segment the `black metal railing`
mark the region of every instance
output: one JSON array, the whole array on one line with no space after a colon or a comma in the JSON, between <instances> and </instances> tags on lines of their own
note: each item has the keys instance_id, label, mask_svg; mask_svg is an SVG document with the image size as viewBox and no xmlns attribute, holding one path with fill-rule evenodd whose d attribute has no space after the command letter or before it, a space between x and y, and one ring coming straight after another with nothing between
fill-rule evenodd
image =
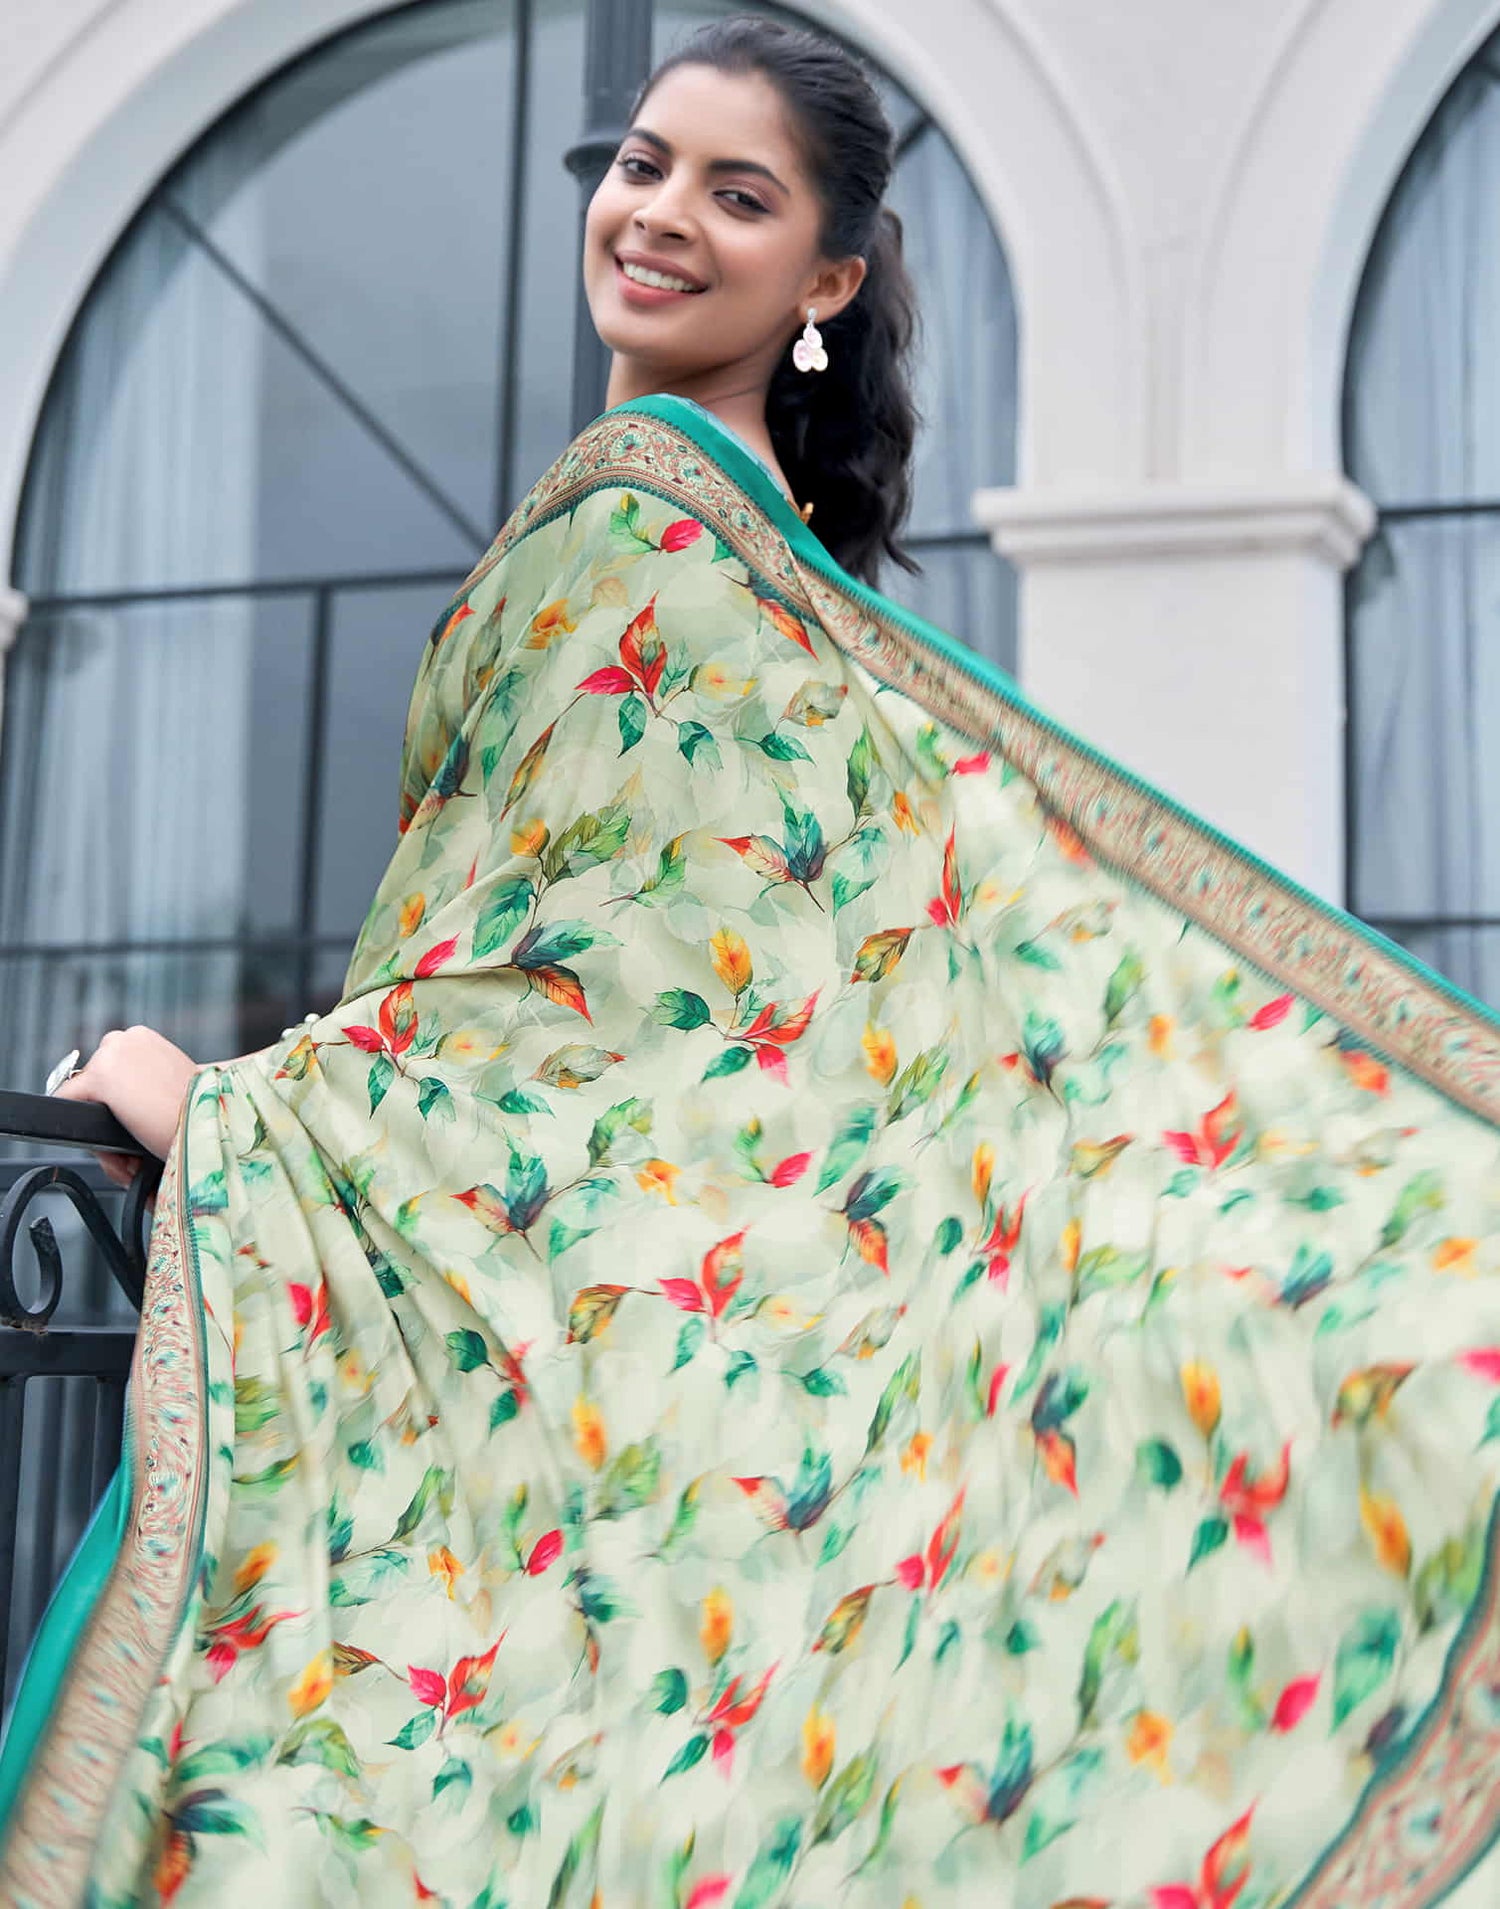
<instances>
[{"instance_id":1,"label":"black metal railing","mask_svg":"<svg viewBox=\"0 0 1500 1909\"><path fill-rule=\"evenodd\" d=\"M101 1106L31 1094L0 1092L0 1137L57 1154L60 1149L118 1152L142 1161L128 1188L116 1188L96 1161L6 1159L0 1162L0 1694L8 1711L18 1672L49 1597L119 1460L126 1386L133 1350L161 1163ZM37 1208L62 1199L62 1211L54 1216Z\"/></svg>"}]
</instances>

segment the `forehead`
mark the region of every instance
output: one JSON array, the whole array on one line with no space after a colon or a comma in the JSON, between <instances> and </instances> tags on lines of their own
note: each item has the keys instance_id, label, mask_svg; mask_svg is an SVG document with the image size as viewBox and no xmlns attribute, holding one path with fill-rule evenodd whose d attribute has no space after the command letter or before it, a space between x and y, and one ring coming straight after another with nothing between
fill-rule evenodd
<instances>
[{"instance_id":1,"label":"forehead","mask_svg":"<svg viewBox=\"0 0 1500 1909\"><path fill-rule=\"evenodd\" d=\"M729 73L698 63L689 63L669 71L645 96L635 121L668 140L678 154L707 161L718 158L751 159L769 165L785 178L789 172L805 175L799 143L794 134L781 94L763 72Z\"/></svg>"}]
</instances>

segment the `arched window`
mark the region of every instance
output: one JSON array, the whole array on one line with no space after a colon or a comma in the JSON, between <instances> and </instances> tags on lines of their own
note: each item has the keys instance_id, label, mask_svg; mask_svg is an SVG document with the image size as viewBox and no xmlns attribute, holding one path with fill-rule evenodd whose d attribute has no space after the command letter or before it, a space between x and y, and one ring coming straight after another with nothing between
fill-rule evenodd
<instances>
[{"instance_id":1,"label":"arched window","mask_svg":"<svg viewBox=\"0 0 1500 1909\"><path fill-rule=\"evenodd\" d=\"M583 121L583 0L424 0L339 33L269 79L220 120L157 185L97 278L58 364L35 444L19 525L17 581L33 608L8 660L0 768L0 1008L14 1085L35 1087L59 1050L142 1020L207 1060L247 1051L337 999L352 942L394 843L399 740L416 663L431 617L569 436L579 188L562 162ZM890 80L882 82L903 141L895 203L904 217L927 320L917 538L927 576L891 589L1008 664L1013 654L1012 580L967 517L971 490L1013 477L1015 320L1002 251L959 162L936 125ZM654 24L659 50L714 9L660 4Z\"/></svg>"},{"instance_id":2,"label":"arched window","mask_svg":"<svg viewBox=\"0 0 1500 1909\"><path fill-rule=\"evenodd\" d=\"M1345 447L1349 472L1379 507L1378 530L1350 582L1348 604L1350 906L1479 997L1500 1005L1500 353L1500 36L1495 36L1460 75L1417 145L1384 214L1357 302L1345 389Z\"/></svg>"}]
</instances>

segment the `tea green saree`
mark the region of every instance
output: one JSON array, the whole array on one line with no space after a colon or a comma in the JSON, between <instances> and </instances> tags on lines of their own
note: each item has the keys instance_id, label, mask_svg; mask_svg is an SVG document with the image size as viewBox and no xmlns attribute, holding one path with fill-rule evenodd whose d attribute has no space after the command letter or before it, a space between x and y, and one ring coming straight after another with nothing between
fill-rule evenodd
<instances>
[{"instance_id":1,"label":"tea green saree","mask_svg":"<svg viewBox=\"0 0 1500 1909\"><path fill-rule=\"evenodd\" d=\"M745 447L683 400L658 395L604 412L542 477L430 633L408 709L396 844L330 1014L193 1080L157 1200L123 1475L34 1652L7 1755L6 1904L451 1904L454 1909L1140 1905L1145 1909L1415 1909L1489 1886L1500 1789L1500 1022L1379 936L1314 898L1044 716L1002 674L837 569Z\"/></svg>"}]
</instances>

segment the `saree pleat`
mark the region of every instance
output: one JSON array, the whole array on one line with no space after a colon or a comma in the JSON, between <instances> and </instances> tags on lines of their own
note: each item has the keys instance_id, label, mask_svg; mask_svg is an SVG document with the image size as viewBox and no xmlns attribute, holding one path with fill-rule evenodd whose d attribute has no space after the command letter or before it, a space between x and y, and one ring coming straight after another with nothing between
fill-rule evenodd
<instances>
[{"instance_id":1,"label":"saree pleat","mask_svg":"<svg viewBox=\"0 0 1500 1909\"><path fill-rule=\"evenodd\" d=\"M1143 1905L1148 1909L1468 1905L1492 1882L1500 1802L1500 1022L1486 1009L1051 722L1002 675L838 570L730 432L661 395L607 411L557 459L431 630L407 711L396 843L332 1011L259 1052L195 1074L159 1193L131 1409L130 1518L33 1747L7 1747L16 1788L0 1870L6 1903L599 1905Z\"/></svg>"}]
</instances>

